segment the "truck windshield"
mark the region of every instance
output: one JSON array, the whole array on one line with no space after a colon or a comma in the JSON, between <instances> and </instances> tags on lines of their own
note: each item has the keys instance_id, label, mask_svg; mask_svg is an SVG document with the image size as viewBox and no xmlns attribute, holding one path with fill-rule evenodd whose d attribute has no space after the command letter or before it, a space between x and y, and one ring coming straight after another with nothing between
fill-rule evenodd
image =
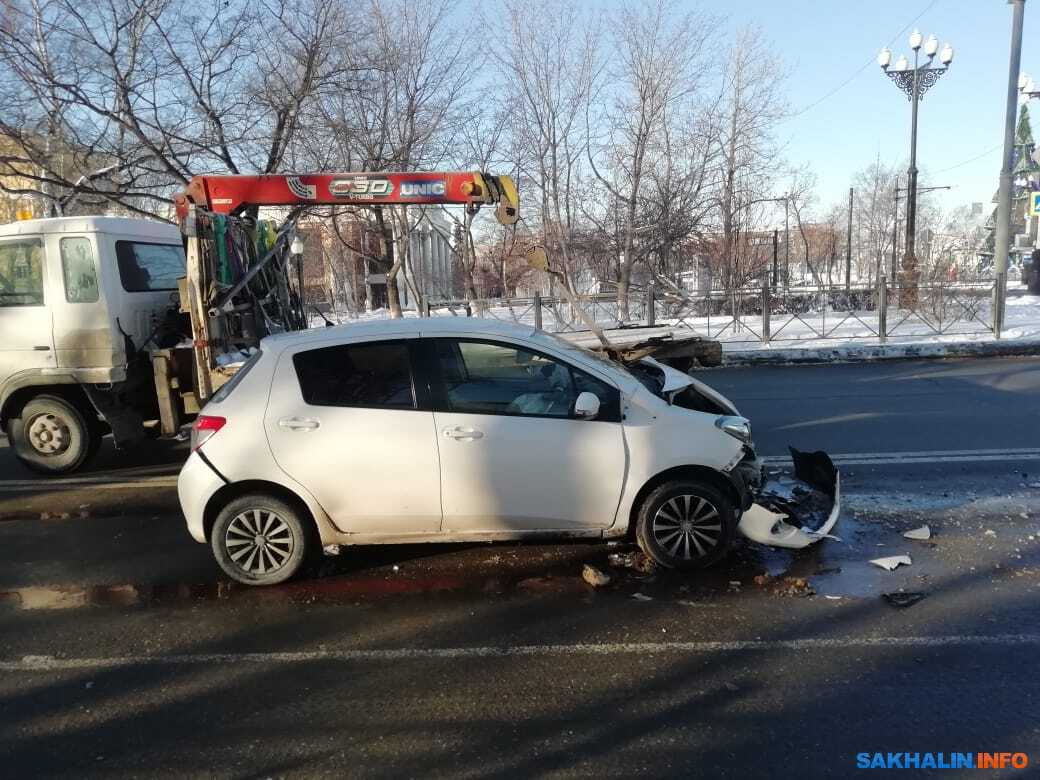
<instances>
[{"instance_id":1,"label":"truck windshield","mask_svg":"<svg viewBox=\"0 0 1040 780\"><path fill-rule=\"evenodd\" d=\"M182 247L178 244L164 244L130 241L116 241L116 252L121 282L125 292L139 292L173 290L177 289L177 279L185 275L185 256Z\"/></svg>"}]
</instances>

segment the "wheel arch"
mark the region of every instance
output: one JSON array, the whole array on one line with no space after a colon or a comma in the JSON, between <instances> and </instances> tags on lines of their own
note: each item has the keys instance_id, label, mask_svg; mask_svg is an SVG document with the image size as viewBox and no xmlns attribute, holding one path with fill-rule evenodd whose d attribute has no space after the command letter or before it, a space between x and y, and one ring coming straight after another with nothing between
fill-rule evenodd
<instances>
[{"instance_id":1,"label":"wheel arch","mask_svg":"<svg viewBox=\"0 0 1040 780\"><path fill-rule=\"evenodd\" d=\"M8 421L19 416L26 404L39 396L53 396L70 403L83 415L89 425L97 430L102 427L97 411L90 401L82 387L77 384L39 384L20 387L7 394L0 406L0 429L6 430Z\"/></svg>"},{"instance_id":2,"label":"wheel arch","mask_svg":"<svg viewBox=\"0 0 1040 780\"><path fill-rule=\"evenodd\" d=\"M724 474L710 467L702 465L682 465L670 468L655 475L645 482L636 495L630 508L626 535L630 537L634 535L639 512L647 496L660 485L677 480L690 480L703 482L715 488L732 501L735 511L740 512L741 497L732 481Z\"/></svg>"},{"instance_id":3,"label":"wheel arch","mask_svg":"<svg viewBox=\"0 0 1040 780\"><path fill-rule=\"evenodd\" d=\"M283 485L265 480L245 480L226 484L217 490L207 501L203 514L203 528L206 540L210 542L212 529L221 510L232 501L242 496L252 494L261 494L284 501L298 511L301 519L314 534L315 541L319 541L321 534L318 520L304 499L296 493Z\"/></svg>"}]
</instances>

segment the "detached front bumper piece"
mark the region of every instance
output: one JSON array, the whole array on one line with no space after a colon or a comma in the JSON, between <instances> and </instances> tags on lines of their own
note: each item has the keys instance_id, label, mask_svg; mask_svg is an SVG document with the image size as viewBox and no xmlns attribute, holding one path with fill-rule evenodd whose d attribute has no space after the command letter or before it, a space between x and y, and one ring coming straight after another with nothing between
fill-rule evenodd
<instances>
[{"instance_id":1,"label":"detached front bumper piece","mask_svg":"<svg viewBox=\"0 0 1040 780\"><path fill-rule=\"evenodd\" d=\"M773 479L766 479L759 490L755 502L743 513L737 529L750 540L771 546L796 549L804 548L824 538L830 537L840 513L840 474L827 454L823 452L804 453L789 447L794 465L794 478L783 476Z\"/></svg>"}]
</instances>

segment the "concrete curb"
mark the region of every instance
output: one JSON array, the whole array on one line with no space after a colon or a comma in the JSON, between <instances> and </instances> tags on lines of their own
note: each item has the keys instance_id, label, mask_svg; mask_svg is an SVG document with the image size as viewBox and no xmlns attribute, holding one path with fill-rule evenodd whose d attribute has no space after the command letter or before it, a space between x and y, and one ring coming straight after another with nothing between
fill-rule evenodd
<instances>
[{"instance_id":1,"label":"concrete curb","mask_svg":"<svg viewBox=\"0 0 1040 780\"><path fill-rule=\"evenodd\" d=\"M886 360L935 359L962 357L1008 357L1040 355L1040 338L1017 341L1002 341L992 340L973 342L882 344L861 344L806 348L792 347L753 349L741 349L723 352L723 366L733 366L767 364L818 364L836 362L865 362Z\"/></svg>"}]
</instances>

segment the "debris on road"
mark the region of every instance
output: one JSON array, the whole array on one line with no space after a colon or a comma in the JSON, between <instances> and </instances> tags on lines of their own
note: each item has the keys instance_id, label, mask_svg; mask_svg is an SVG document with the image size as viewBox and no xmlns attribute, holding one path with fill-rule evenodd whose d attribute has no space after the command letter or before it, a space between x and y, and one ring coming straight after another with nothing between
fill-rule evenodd
<instances>
[{"instance_id":1,"label":"debris on road","mask_svg":"<svg viewBox=\"0 0 1040 780\"><path fill-rule=\"evenodd\" d=\"M987 529L984 533L985 536L990 537L996 537L996 532L992 529Z\"/></svg>"},{"instance_id":2,"label":"debris on road","mask_svg":"<svg viewBox=\"0 0 1040 780\"><path fill-rule=\"evenodd\" d=\"M930 527L926 524L922 526L905 532L903 536L908 539L917 540L927 540L931 538L931 534Z\"/></svg>"},{"instance_id":3,"label":"debris on road","mask_svg":"<svg viewBox=\"0 0 1040 780\"><path fill-rule=\"evenodd\" d=\"M631 595L634 600L645 602L652 601L653 598L642 593L635 593Z\"/></svg>"},{"instance_id":4,"label":"debris on road","mask_svg":"<svg viewBox=\"0 0 1040 780\"><path fill-rule=\"evenodd\" d=\"M584 564L582 572L582 577L586 583L596 588L608 586L611 581L611 577L598 569L588 564Z\"/></svg>"},{"instance_id":5,"label":"debris on road","mask_svg":"<svg viewBox=\"0 0 1040 780\"><path fill-rule=\"evenodd\" d=\"M909 555L898 555L870 560L870 563L886 570L891 571L902 565L912 565L912 561Z\"/></svg>"},{"instance_id":6,"label":"debris on road","mask_svg":"<svg viewBox=\"0 0 1040 780\"><path fill-rule=\"evenodd\" d=\"M609 565L616 568L628 568L643 574L652 574L655 569L655 565L652 559L640 550L626 553L612 553L607 556Z\"/></svg>"},{"instance_id":7,"label":"debris on road","mask_svg":"<svg viewBox=\"0 0 1040 780\"><path fill-rule=\"evenodd\" d=\"M891 606L898 608L906 608L912 606L925 598L926 594L921 592L912 592L898 591L900 592L886 593L882 593L882 599Z\"/></svg>"},{"instance_id":8,"label":"debris on road","mask_svg":"<svg viewBox=\"0 0 1040 780\"><path fill-rule=\"evenodd\" d=\"M340 555L341 550L341 546L337 544L332 544L323 546L323 554L326 556L336 556Z\"/></svg>"},{"instance_id":9,"label":"debris on road","mask_svg":"<svg viewBox=\"0 0 1040 780\"><path fill-rule=\"evenodd\" d=\"M798 596L810 596L816 594L806 578L791 576L776 578L769 574L762 574L754 577L753 581L756 586L769 588L774 595L791 597Z\"/></svg>"}]
</instances>

